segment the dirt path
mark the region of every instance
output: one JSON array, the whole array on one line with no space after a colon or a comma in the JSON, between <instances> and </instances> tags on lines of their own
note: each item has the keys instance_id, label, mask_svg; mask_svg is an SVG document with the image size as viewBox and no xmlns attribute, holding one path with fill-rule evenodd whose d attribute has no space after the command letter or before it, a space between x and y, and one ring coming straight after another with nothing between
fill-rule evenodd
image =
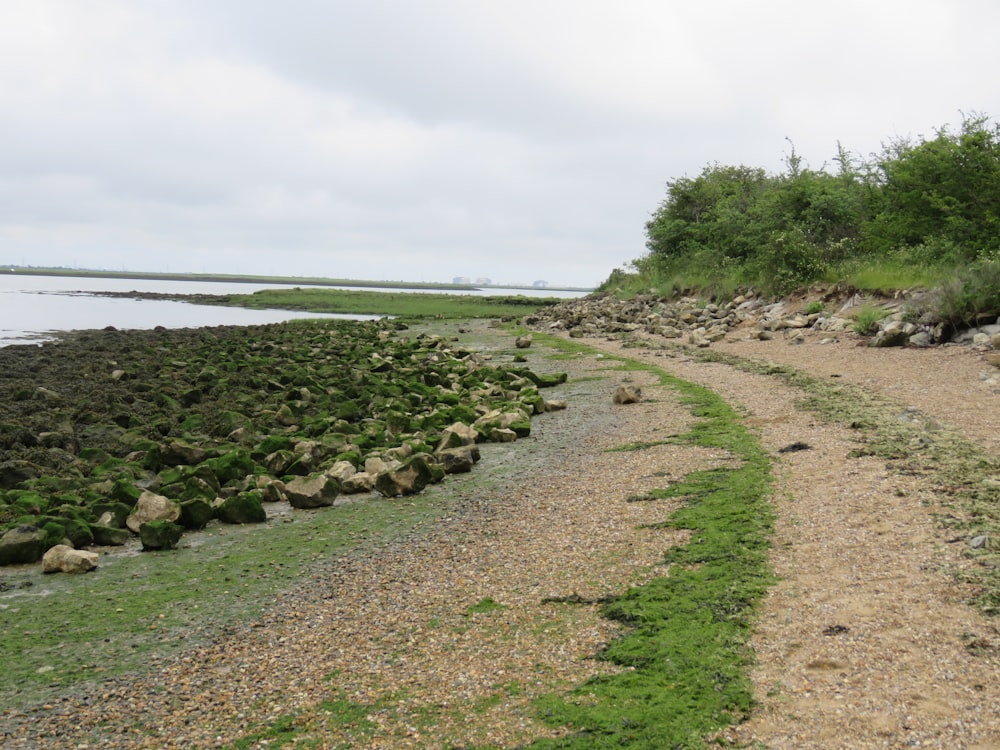
<instances>
[{"instance_id":1,"label":"dirt path","mask_svg":"<svg viewBox=\"0 0 1000 750\"><path fill-rule=\"evenodd\" d=\"M222 747L293 714L296 737L320 747L439 748L468 744L512 746L551 731L535 722L530 701L554 683L570 685L609 667L590 658L616 631L595 608L542 603L547 596L601 597L659 572L655 566L679 532L638 527L667 516L667 503L626 503L626 499L728 459L710 451L670 445L625 453L606 453L606 447L658 439L682 430L691 417L645 376L611 372L598 358L566 363L573 379L565 390L571 409L538 418L527 473L483 471L471 485L460 512L408 543L373 557L344 561L261 615L259 622L214 647L193 652L145 677L121 680L27 716L10 717L20 733L4 737L4 748ZM771 748L1000 748L1000 639L995 624L967 607L946 569L962 564L960 545L946 544L933 521L934 502L915 477L895 476L879 458L849 458L854 435L795 408L801 394L772 378L653 350L623 349L617 341L597 339L584 343L655 364L684 379L707 385L745 413L776 460L778 525L772 557L780 580L763 604L754 645L759 661L753 677L761 707L749 721L727 733L736 742ZM792 346L776 342L722 345L733 354L779 360L824 377L835 375L917 407L995 451L999 432L997 396L977 379L983 365L965 350L882 354L844 344ZM643 404L615 408L608 394L626 376L646 388ZM794 441L808 443L810 450L779 454ZM368 707L354 719L345 712L359 704Z\"/></svg>"},{"instance_id":2,"label":"dirt path","mask_svg":"<svg viewBox=\"0 0 1000 750\"><path fill-rule=\"evenodd\" d=\"M915 478L891 474L879 458L848 458L856 443L850 431L823 423L794 407L801 394L768 376L750 374L725 365L699 363L689 358L593 341L602 348L658 364L679 377L708 386L745 411L771 453L795 442L806 442L813 449L783 454L776 465L781 482L774 502L779 515L772 559L781 580L765 600L753 644L759 661L753 677L761 707L748 722L728 733L732 739L774 749L923 747L980 749L1000 747L1000 643L996 621L983 617L961 602L966 594L946 571L966 565L960 544L948 544L932 517L937 502ZM732 342L719 347L732 354L789 365L822 378L835 375L938 418L944 424L996 452L1000 433L1000 397L981 382L980 373L988 367L968 348L886 352L847 344L823 345L812 339L800 346L776 342Z\"/></svg>"}]
</instances>

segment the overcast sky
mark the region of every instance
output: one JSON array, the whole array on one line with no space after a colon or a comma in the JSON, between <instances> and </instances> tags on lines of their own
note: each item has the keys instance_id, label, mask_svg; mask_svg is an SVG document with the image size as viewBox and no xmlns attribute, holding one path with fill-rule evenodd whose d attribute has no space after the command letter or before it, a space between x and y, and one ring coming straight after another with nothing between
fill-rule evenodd
<instances>
[{"instance_id":1,"label":"overcast sky","mask_svg":"<svg viewBox=\"0 0 1000 750\"><path fill-rule=\"evenodd\" d=\"M441 282L460 275L510 284L544 279L554 285L592 286L645 252L644 223L666 194L666 182L718 162L782 170L790 145L813 169L832 163L838 144L866 156L894 137L927 135L974 112L1000 119L1000 80L995 53L1000 7L994 0L840 0L836 2L684 0L0 0L0 262L141 271L244 273Z\"/></svg>"}]
</instances>

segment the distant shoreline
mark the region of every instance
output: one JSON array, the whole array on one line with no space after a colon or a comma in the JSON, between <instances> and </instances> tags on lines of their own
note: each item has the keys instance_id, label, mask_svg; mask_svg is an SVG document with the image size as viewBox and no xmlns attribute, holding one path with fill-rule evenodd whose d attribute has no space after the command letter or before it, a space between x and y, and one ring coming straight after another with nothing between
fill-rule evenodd
<instances>
[{"instance_id":1,"label":"distant shoreline","mask_svg":"<svg viewBox=\"0 0 1000 750\"><path fill-rule=\"evenodd\" d=\"M217 274L136 272L87 269L39 268L14 265L0 265L0 274L13 275L152 280L270 284L294 286L305 285L368 288L451 290L463 291L495 287L499 289L519 289L543 291L591 292L593 288L583 287L541 287L521 285L484 285L445 283L335 279L319 277L293 277Z\"/></svg>"}]
</instances>

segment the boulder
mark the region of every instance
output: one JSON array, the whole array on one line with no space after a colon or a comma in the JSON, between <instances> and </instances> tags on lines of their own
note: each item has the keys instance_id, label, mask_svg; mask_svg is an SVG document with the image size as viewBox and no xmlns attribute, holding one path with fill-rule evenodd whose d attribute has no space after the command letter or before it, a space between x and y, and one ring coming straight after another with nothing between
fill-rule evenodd
<instances>
[{"instance_id":1,"label":"boulder","mask_svg":"<svg viewBox=\"0 0 1000 750\"><path fill-rule=\"evenodd\" d=\"M135 508L126 520L126 526L135 533L140 533L140 527L145 523L156 521L165 521L172 522L178 520L181 512L178 504L170 499L147 490L143 492L136 504Z\"/></svg>"},{"instance_id":2,"label":"boulder","mask_svg":"<svg viewBox=\"0 0 1000 750\"><path fill-rule=\"evenodd\" d=\"M162 449L161 457L163 462L168 465L174 466L179 465L195 465L200 463L207 458L207 452L203 449L181 440L174 440L167 443Z\"/></svg>"},{"instance_id":3,"label":"boulder","mask_svg":"<svg viewBox=\"0 0 1000 750\"><path fill-rule=\"evenodd\" d=\"M340 490L340 483L335 479L325 474L318 474L307 477L298 477L287 483L285 490L289 503L295 508L307 509L332 506Z\"/></svg>"},{"instance_id":4,"label":"boulder","mask_svg":"<svg viewBox=\"0 0 1000 750\"><path fill-rule=\"evenodd\" d=\"M463 473L471 471L472 467L480 458L479 447L473 444L436 451L435 456L447 474Z\"/></svg>"},{"instance_id":5,"label":"boulder","mask_svg":"<svg viewBox=\"0 0 1000 750\"><path fill-rule=\"evenodd\" d=\"M204 528L215 516L215 512L210 501L204 498L194 498L180 503L180 510L179 523L185 528L191 530L199 530Z\"/></svg>"},{"instance_id":6,"label":"boulder","mask_svg":"<svg viewBox=\"0 0 1000 750\"><path fill-rule=\"evenodd\" d=\"M374 488L375 476L366 472L357 472L341 482L341 491L345 494L355 494L367 492L371 492Z\"/></svg>"},{"instance_id":7,"label":"boulder","mask_svg":"<svg viewBox=\"0 0 1000 750\"><path fill-rule=\"evenodd\" d=\"M138 532L142 543L143 550L158 550L175 549L183 533L183 527L168 520L154 520L140 524Z\"/></svg>"},{"instance_id":8,"label":"boulder","mask_svg":"<svg viewBox=\"0 0 1000 750\"><path fill-rule=\"evenodd\" d=\"M261 493L257 490L240 492L224 500L215 508L215 516L224 523L233 524L261 523L266 521L267 517L261 501Z\"/></svg>"},{"instance_id":9,"label":"boulder","mask_svg":"<svg viewBox=\"0 0 1000 750\"><path fill-rule=\"evenodd\" d=\"M613 395L613 403L619 405L638 403L641 399L641 388L629 385L620 385L615 391Z\"/></svg>"},{"instance_id":10,"label":"boulder","mask_svg":"<svg viewBox=\"0 0 1000 750\"><path fill-rule=\"evenodd\" d=\"M0 565L9 565L33 563L41 559L45 550L46 540L46 532L36 526L28 524L22 524L6 532L0 539Z\"/></svg>"},{"instance_id":11,"label":"boulder","mask_svg":"<svg viewBox=\"0 0 1000 750\"><path fill-rule=\"evenodd\" d=\"M441 451L456 447L472 444L476 443L479 438L479 432L473 427L460 422L456 422L441 431L441 438L436 451Z\"/></svg>"},{"instance_id":12,"label":"boulder","mask_svg":"<svg viewBox=\"0 0 1000 750\"><path fill-rule=\"evenodd\" d=\"M125 544L132 535L130 531L126 529L107 524L98 523L90 525L94 544L100 546L120 546Z\"/></svg>"},{"instance_id":13,"label":"boulder","mask_svg":"<svg viewBox=\"0 0 1000 750\"><path fill-rule=\"evenodd\" d=\"M392 497L415 494L423 490L433 479L433 472L424 454L417 454L399 467L382 472L375 478L375 489L385 497Z\"/></svg>"},{"instance_id":14,"label":"boulder","mask_svg":"<svg viewBox=\"0 0 1000 750\"><path fill-rule=\"evenodd\" d=\"M357 470L353 464L349 461L344 460L340 460L324 472L328 476L332 477L342 484L356 474Z\"/></svg>"},{"instance_id":15,"label":"boulder","mask_svg":"<svg viewBox=\"0 0 1000 750\"><path fill-rule=\"evenodd\" d=\"M99 555L93 552L78 550L66 545L57 545L47 550L42 559L43 573L49 573L62 572L70 574L77 574L89 572L97 567Z\"/></svg>"},{"instance_id":16,"label":"boulder","mask_svg":"<svg viewBox=\"0 0 1000 750\"><path fill-rule=\"evenodd\" d=\"M530 348L533 340L531 334L523 336L517 337L515 340L515 346L519 349L523 349Z\"/></svg>"}]
</instances>

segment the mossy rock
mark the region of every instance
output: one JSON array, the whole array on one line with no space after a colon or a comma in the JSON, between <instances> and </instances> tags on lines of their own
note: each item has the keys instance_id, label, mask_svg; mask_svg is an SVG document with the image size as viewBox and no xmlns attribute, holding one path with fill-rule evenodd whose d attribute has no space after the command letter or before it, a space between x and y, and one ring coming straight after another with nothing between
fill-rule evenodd
<instances>
[{"instance_id":1,"label":"mossy rock","mask_svg":"<svg viewBox=\"0 0 1000 750\"><path fill-rule=\"evenodd\" d=\"M216 517L224 523L234 524L262 523L268 519L262 504L262 493L256 489L251 491L241 492L226 499L214 509Z\"/></svg>"},{"instance_id":2,"label":"mossy rock","mask_svg":"<svg viewBox=\"0 0 1000 750\"><path fill-rule=\"evenodd\" d=\"M64 523L49 519L45 516L38 520L42 522L41 529L45 534L45 548L47 549L64 542L68 538L66 534L66 529Z\"/></svg>"},{"instance_id":3,"label":"mossy rock","mask_svg":"<svg viewBox=\"0 0 1000 750\"><path fill-rule=\"evenodd\" d=\"M224 485L231 481L242 479L253 472L255 465L250 453L242 448L236 448L216 458L210 459L206 462L211 468L220 483Z\"/></svg>"},{"instance_id":4,"label":"mossy rock","mask_svg":"<svg viewBox=\"0 0 1000 750\"><path fill-rule=\"evenodd\" d=\"M180 502L180 508L181 514L178 520L183 527L190 530L199 530L204 528L215 516L215 511L210 501L203 498L195 498Z\"/></svg>"},{"instance_id":5,"label":"mossy rock","mask_svg":"<svg viewBox=\"0 0 1000 750\"><path fill-rule=\"evenodd\" d=\"M21 513L26 513L35 515L39 515L48 511L50 503L49 499L39 493L21 490L15 490L8 494L8 502L17 509Z\"/></svg>"},{"instance_id":6,"label":"mossy rock","mask_svg":"<svg viewBox=\"0 0 1000 750\"><path fill-rule=\"evenodd\" d=\"M529 437L531 430L531 425L530 420L526 419L524 420L517 420L510 423L509 428L516 433L519 438Z\"/></svg>"},{"instance_id":7,"label":"mossy rock","mask_svg":"<svg viewBox=\"0 0 1000 750\"><path fill-rule=\"evenodd\" d=\"M160 521L151 521L141 524L139 528L139 534L143 550L162 550L175 549L183 534L183 527L170 521L162 520Z\"/></svg>"},{"instance_id":8,"label":"mossy rock","mask_svg":"<svg viewBox=\"0 0 1000 750\"><path fill-rule=\"evenodd\" d=\"M143 491L137 487L133 482L125 479L118 479L114 481L109 497L113 500L124 504L130 507L134 507Z\"/></svg>"},{"instance_id":9,"label":"mossy rock","mask_svg":"<svg viewBox=\"0 0 1000 750\"><path fill-rule=\"evenodd\" d=\"M46 549L53 545L47 545L48 534L42 529L32 524L22 524L5 532L0 539L0 565L9 565L34 563L41 559Z\"/></svg>"},{"instance_id":10,"label":"mossy rock","mask_svg":"<svg viewBox=\"0 0 1000 750\"><path fill-rule=\"evenodd\" d=\"M101 546L122 546L130 539L132 535L128 529L104 526L97 524L91 524L89 527L93 540L93 544Z\"/></svg>"},{"instance_id":11,"label":"mossy rock","mask_svg":"<svg viewBox=\"0 0 1000 750\"><path fill-rule=\"evenodd\" d=\"M75 548L80 548L93 545L95 540L89 524L85 521L78 518L68 519L61 524L65 531L65 537L69 539Z\"/></svg>"},{"instance_id":12,"label":"mossy rock","mask_svg":"<svg viewBox=\"0 0 1000 750\"><path fill-rule=\"evenodd\" d=\"M124 528L126 520L135 505L130 505L120 502L100 502L92 505L91 509L94 515L98 519L107 512L111 512L114 517L114 525L118 528Z\"/></svg>"}]
</instances>

